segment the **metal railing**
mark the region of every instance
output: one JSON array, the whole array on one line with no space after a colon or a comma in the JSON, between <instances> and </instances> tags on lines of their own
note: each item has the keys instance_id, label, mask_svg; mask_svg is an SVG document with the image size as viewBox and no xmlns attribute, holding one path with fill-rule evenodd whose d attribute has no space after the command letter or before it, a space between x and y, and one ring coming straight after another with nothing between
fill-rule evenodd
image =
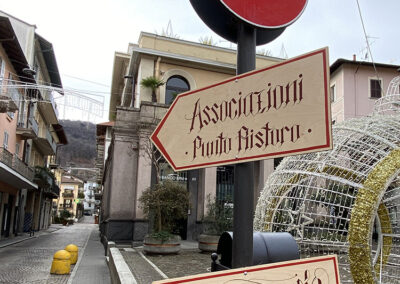
<instances>
[{"instance_id":1,"label":"metal railing","mask_svg":"<svg viewBox=\"0 0 400 284\"><path fill-rule=\"evenodd\" d=\"M1 92L0 95L2 95L11 98L12 101L18 106L19 106L19 102L21 101L22 97L20 92L22 91L21 88L18 88L15 83L16 81L11 80L0 77L0 88Z\"/></svg>"},{"instance_id":2,"label":"metal railing","mask_svg":"<svg viewBox=\"0 0 400 284\"><path fill-rule=\"evenodd\" d=\"M50 102L57 117L58 117L59 113L58 112L57 106L54 100L53 93L52 95L53 89L42 88L41 92L42 98L46 101Z\"/></svg>"},{"instance_id":3,"label":"metal railing","mask_svg":"<svg viewBox=\"0 0 400 284\"><path fill-rule=\"evenodd\" d=\"M13 163L13 168L19 173L31 181L34 179L34 170L30 167L28 166L21 160L15 155L14 154Z\"/></svg>"},{"instance_id":4,"label":"metal railing","mask_svg":"<svg viewBox=\"0 0 400 284\"><path fill-rule=\"evenodd\" d=\"M36 135L38 135L39 129L38 123L34 117L32 116L26 117L28 116L24 115L18 117L18 122L17 127L20 128L29 128L33 130Z\"/></svg>"},{"instance_id":5,"label":"metal railing","mask_svg":"<svg viewBox=\"0 0 400 284\"><path fill-rule=\"evenodd\" d=\"M38 136L41 138L43 138L47 139L47 140L51 146L52 149L55 154L56 152L56 144L47 127L40 127L39 129Z\"/></svg>"},{"instance_id":6,"label":"metal railing","mask_svg":"<svg viewBox=\"0 0 400 284\"><path fill-rule=\"evenodd\" d=\"M33 181L34 175L34 170L30 167L26 165L23 161L18 158L18 156L14 155L8 151L8 150L3 147L0 147L0 161L20 174L26 178L31 181Z\"/></svg>"},{"instance_id":7,"label":"metal railing","mask_svg":"<svg viewBox=\"0 0 400 284\"><path fill-rule=\"evenodd\" d=\"M46 102L51 104L56 115L58 118L58 112L57 105L54 100L54 96L53 93L63 93L63 89L42 84L30 84L15 80L7 79L0 77L0 95L6 96L11 98L16 104L18 107L19 102L22 98L27 99L35 100L43 102Z\"/></svg>"},{"instance_id":8,"label":"metal railing","mask_svg":"<svg viewBox=\"0 0 400 284\"><path fill-rule=\"evenodd\" d=\"M64 198L73 198L74 197L74 193L72 192L64 192L63 195Z\"/></svg>"},{"instance_id":9,"label":"metal railing","mask_svg":"<svg viewBox=\"0 0 400 284\"><path fill-rule=\"evenodd\" d=\"M11 168L12 168L13 162L13 154L8 151L8 150L3 147L0 147L0 162L4 163L6 165Z\"/></svg>"}]
</instances>

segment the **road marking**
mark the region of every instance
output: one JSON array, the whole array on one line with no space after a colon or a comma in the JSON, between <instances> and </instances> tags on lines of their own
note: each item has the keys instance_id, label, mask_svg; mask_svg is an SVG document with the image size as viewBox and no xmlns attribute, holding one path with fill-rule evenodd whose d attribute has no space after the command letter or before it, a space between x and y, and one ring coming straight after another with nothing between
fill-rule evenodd
<instances>
[{"instance_id":1,"label":"road marking","mask_svg":"<svg viewBox=\"0 0 400 284\"><path fill-rule=\"evenodd\" d=\"M162 278L167 279L168 279L168 276L161 271L158 267L147 258L146 258L142 252L138 251L137 251L140 256L145 260L160 274Z\"/></svg>"}]
</instances>

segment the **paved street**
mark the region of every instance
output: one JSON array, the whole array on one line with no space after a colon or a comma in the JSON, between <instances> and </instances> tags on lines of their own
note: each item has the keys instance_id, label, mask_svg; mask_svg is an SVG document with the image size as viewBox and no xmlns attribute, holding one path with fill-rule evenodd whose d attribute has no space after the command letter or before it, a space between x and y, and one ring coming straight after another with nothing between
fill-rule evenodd
<instances>
[{"instance_id":1,"label":"paved street","mask_svg":"<svg viewBox=\"0 0 400 284\"><path fill-rule=\"evenodd\" d=\"M50 230L36 234L36 237L4 248L0 248L0 283L74 283L110 283L108 268L104 256L104 250L99 240L98 225L93 224L93 218L85 216L82 222L66 227L56 225L51 227ZM79 249L79 258L78 262L75 266L71 266L71 275L51 275L50 272L53 254L58 250L62 249L67 245L71 243L77 245ZM93 281L86 280L91 278Z\"/></svg>"}]
</instances>

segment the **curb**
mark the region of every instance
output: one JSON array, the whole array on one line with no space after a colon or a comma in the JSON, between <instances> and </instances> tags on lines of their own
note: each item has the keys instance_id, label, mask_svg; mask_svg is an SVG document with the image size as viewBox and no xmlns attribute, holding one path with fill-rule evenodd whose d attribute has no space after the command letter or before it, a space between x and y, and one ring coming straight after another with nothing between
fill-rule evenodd
<instances>
[{"instance_id":1,"label":"curb","mask_svg":"<svg viewBox=\"0 0 400 284\"><path fill-rule=\"evenodd\" d=\"M12 245L28 240L34 238L38 237L36 236L30 236L32 237L28 237L21 239L9 242L5 244L0 244L0 248L2 248Z\"/></svg>"},{"instance_id":2,"label":"curb","mask_svg":"<svg viewBox=\"0 0 400 284\"><path fill-rule=\"evenodd\" d=\"M134 276L130 270L118 248L112 247L110 248L109 249L109 263L108 261L110 271L111 281L114 284L137 284L137 282Z\"/></svg>"}]
</instances>

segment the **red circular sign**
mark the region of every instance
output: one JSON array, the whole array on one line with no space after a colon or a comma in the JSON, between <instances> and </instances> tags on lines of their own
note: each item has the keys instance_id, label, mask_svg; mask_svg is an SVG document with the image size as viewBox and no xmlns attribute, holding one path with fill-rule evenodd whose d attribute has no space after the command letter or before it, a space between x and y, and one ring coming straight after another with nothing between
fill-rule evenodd
<instances>
[{"instance_id":1,"label":"red circular sign","mask_svg":"<svg viewBox=\"0 0 400 284\"><path fill-rule=\"evenodd\" d=\"M223 4L237 16L250 24L263 28L275 28L286 27L295 21L302 13L307 3L307 0L245 0L247 1L239 0L220 0Z\"/></svg>"}]
</instances>

